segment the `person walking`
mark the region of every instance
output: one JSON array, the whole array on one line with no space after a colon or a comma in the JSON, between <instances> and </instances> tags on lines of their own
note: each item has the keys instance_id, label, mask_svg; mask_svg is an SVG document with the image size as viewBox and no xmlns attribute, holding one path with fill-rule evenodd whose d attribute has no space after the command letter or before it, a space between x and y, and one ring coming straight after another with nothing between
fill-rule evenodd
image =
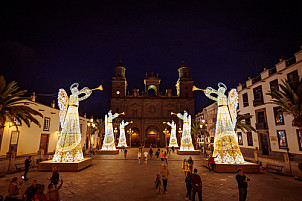
<instances>
[{"instance_id":1,"label":"person walking","mask_svg":"<svg viewBox=\"0 0 302 201\"><path fill-rule=\"evenodd\" d=\"M56 188L55 188L53 183L49 184L48 187L48 192L46 193L46 197L47 201L60 201L60 198L59 191L61 188L63 184L63 179L60 180L60 185Z\"/></svg>"},{"instance_id":2,"label":"person walking","mask_svg":"<svg viewBox=\"0 0 302 201\"><path fill-rule=\"evenodd\" d=\"M56 188L59 181L59 175L58 171L56 167L53 167L53 173L51 177L48 179L50 180L53 185L54 183L55 188Z\"/></svg>"},{"instance_id":3,"label":"person walking","mask_svg":"<svg viewBox=\"0 0 302 201\"><path fill-rule=\"evenodd\" d=\"M248 181L250 181L250 178L246 177L243 172L243 169L239 168L237 171L236 180L238 184L239 194L239 201L245 201L247 196L247 191Z\"/></svg>"},{"instance_id":4,"label":"person walking","mask_svg":"<svg viewBox=\"0 0 302 201\"><path fill-rule=\"evenodd\" d=\"M160 154L161 159L161 163L163 166L164 161L164 157L165 159L163 151L163 149Z\"/></svg>"},{"instance_id":5,"label":"person walking","mask_svg":"<svg viewBox=\"0 0 302 201\"><path fill-rule=\"evenodd\" d=\"M138 153L138 159L140 165L141 155L142 155L140 151Z\"/></svg>"},{"instance_id":6,"label":"person walking","mask_svg":"<svg viewBox=\"0 0 302 201\"><path fill-rule=\"evenodd\" d=\"M195 201L195 196L197 192L199 200L200 201L202 201L202 182L200 177L197 173L197 169L195 167L193 175L192 173L191 175L192 183L192 201Z\"/></svg>"},{"instance_id":7,"label":"person walking","mask_svg":"<svg viewBox=\"0 0 302 201\"><path fill-rule=\"evenodd\" d=\"M147 164L148 158L148 152L146 151L145 150L144 155L146 164Z\"/></svg>"},{"instance_id":8,"label":"person walking","mask_svg":"<svg viewBox=\"0 0 302 201\"><path fill-rule=\"evenodd\" d=\"M149 155L150 153L150 159L152 159L153 153L152 146L150 146Z\"/></svg>"},{"instance_id":9,"label":"person walking","mask_svg":"<svg viewBox=\"0 0 302 201\"><path fill-rule=\"evenodd\" d=\"M157 158L157 160L160 154L160 149L157 149L157 150L155 154Z\"/></svg>"},{"instance_id":10,"label":"person walking","mask_svg":"<svg viewBox=\"0 0 302 201\"><path fill-rule=\"evenodd\" d=\"M188 162L188 166L191 173L193 172L193 168L194 162L191 156L190 156L188 161L186 162Z\"/></svg>"},{"instance_id":11,"label":"person walking","mask_svg":"<svg viewBox=\"0 0 302 201\"><path fill-rule=\"evenodd\" d=\"M30 156L29 155L25 161L25 168L24 177L24 181L28 181L27 175L29 171L30 167L30 164L32 160L31 158L33 157Z\"/></svg>"},{"instance_id":12,"label":"person walking","mask_svg":"<svg viewBox=\"0 0 302 201\"><path fill-rule=\"evenodd\" d=\"M213 157L211 154L208 160L210 165L211 165L212 171L216 170L215 169L215 164L216 166L215 161L214 159L217 157Z\"/></svg>"},{"instance_id":13,"label":"person walking","mask_svg":"<svg viewBox=\"0 0 302 201\"><path fill-rule=\"evenodd\" d=\"M124 157L126 160L127 154L127 149L124 149Z\"/></svg>"},{"instance_id":14,"label":"person walking","mask_svg":"<svg viewBox=\"0 0 302 201\"><path fill-rule=\"evenodd\" d=\"M22 197L24 201L32 201L32 200L34 197L37 190L37 186L38 182L37 180L33 180L30 186L27 188Z\"/></svg>"},{"instance_id":15,"label":"person walking","mask_svg":"<svg viewBox=\"0 0 302 201\"><path fill-rule=\"evenodd\" d=\"M169 172L167 167L164 163L160 173L162 176L163 185L164 189L164 193L167 193L167 184Z\"/></svg>"},{"instance_id":16,"label":"person walking","mask_svg":"<svg viewBox=\"0 0 302 201\"><path fill-rule=\"evenodd\" d=\"M192 181L191 174L192 173L188 172L187 173L185 180L187 191L186 196L186 200L191 200L192 185Z\"/></svg>"},{"instance_id":17,"label":"person walking","mask_svg":"<svg viewBox=\"0 0 302 201\"><path fill-rule=\"evenodd\" d=\"M168 166L168 154L165 152L164 157L166 166L167 164Z\"/></svg>"},{"instance_id":18,"label":"person walking","mask_svg":"<svg viewBox=\"0 0 302 201\"><path fill-rule=\"evenodd\" d=\"M19 198L21 190L21 186L23 182L23 178L21 181L22 182L19 182L17 177L13 177L11 180L10 185L9 183L8 193L8 197L15 198Z\"/></svg>"},{"instance_id":19,"label":"person walking","mask_svg":"<svg viewBox=\"0 0 302 201\"><path fill-rule=\"evenodd\" d=\"M172 146L172 151L174 154L174 146Z\"/></svg>"},{"instance_id":20,"label":"person walking","mask_svg":"<svg viewBox=\"0 0 302 201\"><path fill-rule=\"evenodd\" d=\"M182 169L186 177L188 170L188 163L185 158L184 161L182 163Z\"/></svg>"}]
</instances>

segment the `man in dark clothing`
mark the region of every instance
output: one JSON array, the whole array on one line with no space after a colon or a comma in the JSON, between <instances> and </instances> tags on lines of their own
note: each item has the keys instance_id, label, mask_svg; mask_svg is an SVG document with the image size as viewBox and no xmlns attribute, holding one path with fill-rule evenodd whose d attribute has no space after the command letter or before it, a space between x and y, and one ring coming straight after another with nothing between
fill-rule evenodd
<instances>
[{"instance_id":1,"label":"man in dark clothing","mask_svg":"<svg viewBox=\"0 0 302 201\"><path fill-rule=\"evenodd\" d=\"M56 188L59 181L59 174L56 167L53 168L53 173L51 179L50 177L51 183L53 183L55 187Z\"/></svg>"},{"instance_id":2,"label":"man in dark clothing","mask_svg":"<svg viewBox=\"0 0 302 201\"><path fill-rule=\"evenodd\" d=\"M149 154L151 159L152 159L153 153L152 147L150 146Z\"/></svg>"},{"instance_id":3,"label":"man in dark clothing","mask_svg":"<svg viewBox=\"0 0 302 201\"><path fill-rule=\"evenodd\" d=\"M195 196L197 192L199 200L200 201L202 201L202 182L200 177L197 173L197 169L195 167L194 172L191 176L192 180L192 201L195 201Z\"/></svg>"},{"instance_id":4,"label":"man in dark clothing","mask_svg":"<svg viewBox=\"0 0 302 201\"><path fill-rule=\"evenodd\" d=\"M33 180L32 184L27 188L22 197L24 201L32 201L32 200L34 197L37 190L37 180Z\"/></svg>"},{"instance_id":5,"label":"man in dark clothing","mask_svg":"<svg viewBox=\"0 0 302 201\"><path fill-rule=\"evenodd\" d=\"M250 181L250 179L243 174L243 170L241 168L237 170L236 180L238 184L239 194L239 201L245 201L247 196L247 191L248 181Z\"/></svg>"},{"instance_id":6,"label":"man in dark clothing","mask_svg":"<svg viewBox=\"0 0 302 201\"><path fill-rule=\"evenodd\" d=\"M31 156L27 156L29 157L25 160L25 168L24 177L24 181L28 181L27 175L29 171L30 165L32 158L31 160Z\"/></svg>"}]
</instances>

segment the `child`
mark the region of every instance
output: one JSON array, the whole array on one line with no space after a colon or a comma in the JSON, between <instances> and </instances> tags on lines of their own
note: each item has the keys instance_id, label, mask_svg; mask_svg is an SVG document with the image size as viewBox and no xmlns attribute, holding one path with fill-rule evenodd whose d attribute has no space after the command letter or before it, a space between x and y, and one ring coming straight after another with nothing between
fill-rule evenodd
<instances>
[{"instance_id":1,"label":"child","mask_svg":"<svg viewBox=\"0 0 302 201\"><path fill-rule=\"evenodd\" d=\"M148 156L148 152L146 150L144 153L145 160L147 164L148 157L147 159Z\"/></svg>"},{"instance_id":2,"label":"child","mask_svg":"<svg viewBox=\"0 0 302 201\"><path fill-rule=\"evenodd\" d=\"M124 157L126 160L127 154L127 149L125 149L124 152Z\"/></svg>"},{"instance_id":3,"label":"child","mask_svg":"<svg viewBox=\"0 0 302 201\"><path fill-rule=\"evenodd\" d=\"M160 192L161 181L160 178L160 174L156 174L156 182L155 180L156 187L155 187L157 191L157 194L161 193Z\"/></svg>"}]
</instances>

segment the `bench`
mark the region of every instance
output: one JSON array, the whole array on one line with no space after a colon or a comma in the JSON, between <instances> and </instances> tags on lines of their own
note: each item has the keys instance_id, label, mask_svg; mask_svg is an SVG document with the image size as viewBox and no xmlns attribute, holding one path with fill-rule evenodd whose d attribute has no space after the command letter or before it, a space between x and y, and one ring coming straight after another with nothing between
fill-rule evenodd
<instances>
[{"instance_id":1,"label":"bench","mask_svg":"<svg viewBox=\"0 0 302 201\"><path fill-rule=\"evenodd\" d=\"M15 163L16 170L17 172L22 171L25 169L24 163L17 163L16 165Z\"/></svg>"},{"instance_id":2,"label":"bench","mask_svg":"<svg viewBox=\"0 0 302 201\"><path fill-rule=\"evenodd\" d=\"M281 174L283 166L281 166L270 164L266 164L265 169L268 169L269 172L272 172L269 170L273 170L274 174L275 173Z\"/></svg>"}]
</instances>

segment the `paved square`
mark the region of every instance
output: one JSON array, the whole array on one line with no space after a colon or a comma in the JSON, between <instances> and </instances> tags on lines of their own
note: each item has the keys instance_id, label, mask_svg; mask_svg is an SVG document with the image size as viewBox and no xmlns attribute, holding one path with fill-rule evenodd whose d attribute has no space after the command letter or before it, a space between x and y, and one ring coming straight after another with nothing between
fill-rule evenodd
<instances>
[{"instance_id":1,"label":"paved square","mask_svg":"<svg viewBox=\"0 0 302 201\"><path fill-rule=\"evenodd\" d=\"M170 173L168 181L168 194L156 194L154 182L156 173L160 171L161 167L161 162L157 159L148 160L148 164L142 163L138 165L137 154L138 149L131 149L128 153L127 159L123 160L123 153L114 156L104 155L98 155L93 157L93 165L79 172L61 172L60 176L64 181L63 187L60 191L61 196L61 200L66 201L90 200L97 201L116 201L121 200L128 201L145 200L158 201L156 200L171 201L185 200L186 188L185 189L184 175L181 169L182 160L189 156L180 156L175 153L170 154L168 168ZM279 200L290 201L301 200L301 192L302 182L297 181L290 177L271 174L252 174L246 175L251 178L248 189L248 195L247 200L256 201L274 201ZM203 182L203 200L215 201L238 200L238 193L237 184L235 180L235 174L227 173L214 173L203 167L204 163L200 155L198 156L192 156L195 161L194 165L198 170ZM37 172L33 171L28 174L29 180L21 187L24 189L28 186L32 179L38 179L38 182L46 185L50 182L46 179L51 176L51 172ZM14 176L21 176L23 173L16 173L0 178L0 194L6 195L10 178Z\"/></svg>"}]
</instances>

